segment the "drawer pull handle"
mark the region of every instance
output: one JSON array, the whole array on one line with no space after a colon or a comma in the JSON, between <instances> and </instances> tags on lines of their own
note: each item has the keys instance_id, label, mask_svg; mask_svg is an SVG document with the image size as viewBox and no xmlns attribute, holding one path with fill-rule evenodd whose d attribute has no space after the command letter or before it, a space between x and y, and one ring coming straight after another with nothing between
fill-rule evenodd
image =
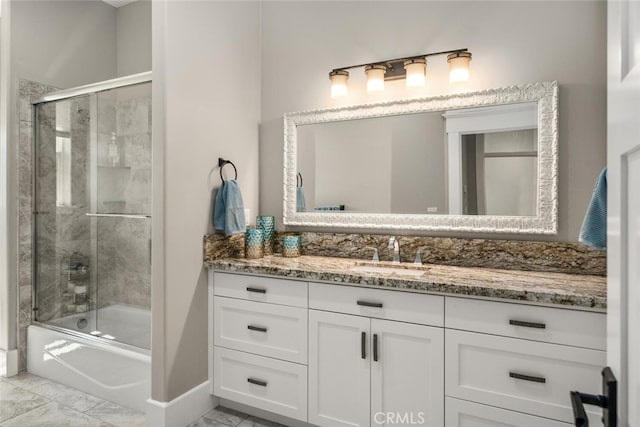
<instances>
[{"instance_id":1,"label":"drawer pull handle","mask_svg":"<svg viewBox=\"0 0 640 427\"><path fill-rule=\"evenodd\" d=\"M373 360L377 362L378 360L378 336L379 335L375 334L373 336Z\"/></svg>"},{"instance_id":2,"label":"drawer pull handle","mask_svg":"<svg viewBox=\"0 0 640 427\"><path fill-rule=\"evenodd\" d=\"M249 330L266 333L267 332L267 328L257 326L249 325L247 327Z\"/></svg>"},{"instance_id":3,"label":"drawer pull handle","mask_svg":"<svg viewBox=\"0 0 640 427\"><path fill-rule=\"evenodd\" d=\"M265 387L267 386L267 382L259 380L252 378L247 378L247 382L260 386Z\"/></svg>"},{"instance_id":4,"label":"drawer pull handle","mask_svg":"<svg viewBox=\"0 0 640 427\"><path fill-rule=\"evenodd\" d=\"M357 301L357 305L369 307L382 308L383 306L383 304L381 303L377 303L359 300Z\"/></svg>"},{"instance_id":5,"label":"drawer pull handle","mask_svg":"<svg viewBox=\"0 0 640 427\"><path fill-rule=\"evenodd\" d=\"M362 359L366 359L366 332L362 332L361 335L361 357Z\"/></svg>"},{"instance_id":6,"label":"drawer pull handle","mask_svg":"<svg viewBox=\"0 0 640 427\"><path fill-rule=\"evenodd\" d=\"M527 328L545 329L547 325L543 323L531 322L516 320L511 319L510 321L509 319L509 324L514 326L529 327Z\"/></svg>"},{"instance_id":7,"label":"drawer pull handle","mask_svg":"<svg viewBox=\"0 0 640 427\"><path fill-rule=\"evenodd\" d=\"M546 383L546 379L543 377L539 377L522 374L514 372L509 372L509 376L512 378L517 379L534 382L539 383Z\"/></svg>"},{"instance_id":8,"label":"drawer pull handle","mask_svg":"<svg viewBox=\"0 0 640 427\"><path fill-rule=\"evenodd\" d=\"M257 293L266 294L267 290L263 288L248 287L245 289L249 292Z\"/></svg>"}]
</instances>

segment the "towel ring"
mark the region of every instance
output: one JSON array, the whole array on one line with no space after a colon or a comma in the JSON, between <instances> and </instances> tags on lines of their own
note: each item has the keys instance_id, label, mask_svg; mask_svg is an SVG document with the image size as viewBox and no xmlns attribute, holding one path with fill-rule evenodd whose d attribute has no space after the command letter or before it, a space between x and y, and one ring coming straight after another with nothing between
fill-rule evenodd
<instances>
[{"instance_id":1,"label":"towel ring","mask_svg":"<svg viewBox=\"0 0 640 427\"><path fill-rule=\"evenodd\" d=\"M233 162L220 158L218 160L218 164L220 168L220 177L223 183L225 180L223 177L223 169L226 164L230 164L233 168L234 170L235 176L234 180L237 180L238 174L237 169Z\"/></svg>"},{"instance_id":2,"label":"towel ring","mask_svg":"<svg viewBox=\"0 0 640 427\"><path fill-rule=\"evenodd\" d=\"M303 179L301 173L298 172L296 179L297 187L302 187L303 185ZM299 181L299 185L298 183Z\"/></svg>"}]
</instances>

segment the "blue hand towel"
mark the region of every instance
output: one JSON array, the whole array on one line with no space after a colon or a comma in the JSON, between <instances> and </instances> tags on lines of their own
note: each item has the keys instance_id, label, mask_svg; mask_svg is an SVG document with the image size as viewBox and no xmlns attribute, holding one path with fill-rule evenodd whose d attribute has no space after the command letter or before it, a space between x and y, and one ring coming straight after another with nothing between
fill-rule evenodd
<instances>
[{"instance_id":1,"label":"blue hand towel","mask_svg":"<svg viewBox=\"0 0 640 427\"><path fill-rule=\"evenodd\" d=\"M304 192L302 185L296 188L296 211L299 212L305 212L306 210L306 204Z\"/></svg>"},{"instance_id":2,"label":"blue hand towel","mask_svg":"<svg viewBox=\"0 0 640 427\"><path fill-rule=\"evenodd\" d=\"M227 236L239 233L244 233L246 230L246 226L243 201L238 183L234 180L229 180L223 182L216 195L214 209L214 216L213 220L215 228L224 232Z\"/></svg>"},{"instance_id":3,"label":"blue hand towel","mask_svg":"<svg viewBox=\"0 0 640 427\"><path fill-rule=\"evenodd\" d=\"M597 249L606 250L607 246L607 169L604 168L596 181L591 200L587 210L579 236L579 241L585 244L593 247Z\"/></svg>"},{"instance_id":4,"label":"blue hand towel","mask_svg":"<svg viewBox=\"0 0 640 427\"><path fill-rule=\"evenodd\" d=\"M220 186L215 194L214 200L213 211L213 224L215 229L218 230L224 231L225 225L225 202L224 204L226 188L225 182L222 182L221 186Z\"/></svg>"}]
</instances>

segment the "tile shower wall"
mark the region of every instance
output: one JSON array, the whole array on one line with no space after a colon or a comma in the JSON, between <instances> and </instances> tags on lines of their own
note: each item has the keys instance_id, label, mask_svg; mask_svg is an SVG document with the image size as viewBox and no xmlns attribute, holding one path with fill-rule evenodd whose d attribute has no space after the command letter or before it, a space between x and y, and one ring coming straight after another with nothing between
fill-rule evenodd
<instances>
[{"instance_id":1,"label":"tile shower wall","mask_svg":"<svg viewBox=\"0 0 640 427\"><path fill-rule=\"evenodd\" d=\"M18 263L19 310L18 329L19 370L26 369L26 330L32 320L32 292L33 288L32 257L32 230L33 224L32 209L33 195L32 191L33 181L32 141L33 131L33 114L31 106L31 102L47 93L58 90L54 87L26 80L20 80L18 87L18 146L18 237L18 248L19 252ZM54 220L53 223L46 224L46 232L52 235L56 229ZM46 247L41 247L42 251L55 252L50 245ZM50 276L51 282L56 282L55 276L52 272ZM53 261L46 270L52 271ZM53 157L52 161L55 161L55 151Z\"/></svg>"},{"instance_id":2,"label":"tile shower wall","mask_svg":"<svg viewBox=\"0 0 640 427\"><path fill-rule=\"evenodd\" d=\"M140 215L150 215L151 207L150 189L151 185L151 97L140 86L101 93L98 99L99 122L98 153L98 183L97 208L99 213L124 213ZM97 308L113 304L125 304L150 309L151 286L150 279L150 249L151 219L101 218L97 224ZM114 136L118 146L119 160L115 166L108 156L108 144Z\"/></svg>"}]
</instances>

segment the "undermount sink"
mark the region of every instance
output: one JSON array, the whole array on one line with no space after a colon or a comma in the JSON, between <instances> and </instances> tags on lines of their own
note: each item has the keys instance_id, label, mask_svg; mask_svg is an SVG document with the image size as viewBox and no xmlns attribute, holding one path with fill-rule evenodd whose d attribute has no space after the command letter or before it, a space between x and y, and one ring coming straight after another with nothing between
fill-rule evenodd
<instances>
[{"instance_id":1,"label":"undermount sink","mask_svg":"<svg viewBox=\"0 0 640 427\"><path fill-rule=\"evenodd\" d=\"M389 274L406 276L415 277L419 277L425 274L427 269L423 267L403 266L377 265L367 264L365 265L357 265L351 268L352 271L357 272L370 273Z\"/></svg>"}]
</instances>

